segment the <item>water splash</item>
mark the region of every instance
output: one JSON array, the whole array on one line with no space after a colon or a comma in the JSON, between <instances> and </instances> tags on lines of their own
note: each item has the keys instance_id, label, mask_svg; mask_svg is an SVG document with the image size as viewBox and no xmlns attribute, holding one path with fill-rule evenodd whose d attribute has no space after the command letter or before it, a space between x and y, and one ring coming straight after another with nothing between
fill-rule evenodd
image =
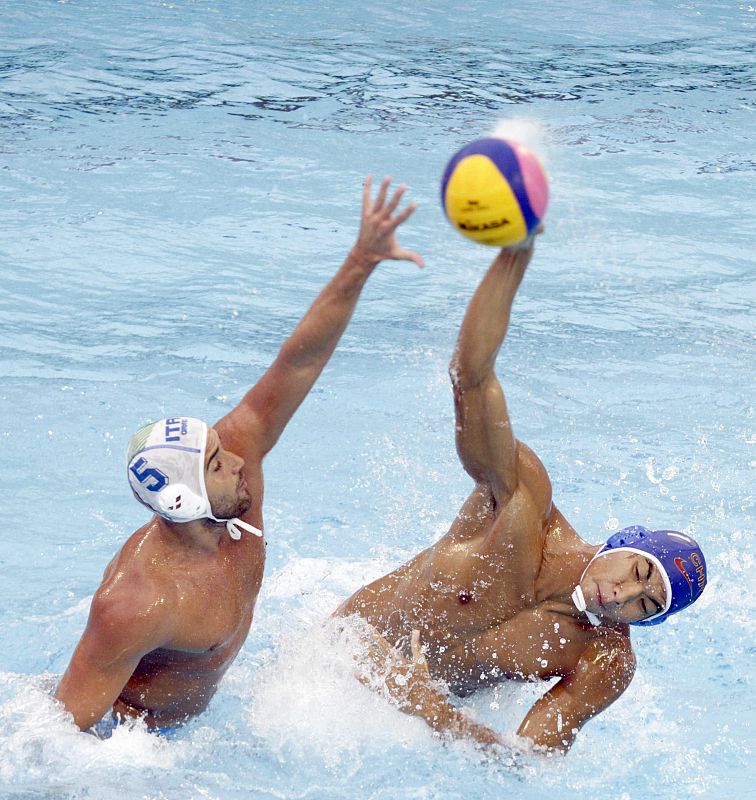
<instances>
[{"instance_id":1,"label":"water splash","mask_svg":"<svg viewBox=\"0 0 756 800\"><path fill-rule=\"evenodd\" d=\"M534 118L512 117L498 120L492 134L493 136L510 139L524 145L536 154L546 168L549 162L550 138L548 130L544 123Z\"/></svg>"}]
</instances>

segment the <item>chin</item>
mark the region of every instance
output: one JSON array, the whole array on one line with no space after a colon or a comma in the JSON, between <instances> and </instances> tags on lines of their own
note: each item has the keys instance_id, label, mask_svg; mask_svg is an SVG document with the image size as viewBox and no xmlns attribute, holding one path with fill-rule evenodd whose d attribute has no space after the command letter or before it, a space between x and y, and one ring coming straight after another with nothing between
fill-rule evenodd
<instances>
[{"instance_id":1,"label":"chin","mask_svg":"<svg viewBox=\"0 0 756 800\"><path fill-rule=\"evenodd\" d=\"M234 501L230 499L226 503L220 504L218 508L213 507L213 513L221 519L229 519L241 516L248 511L251 506L251 497L245 493Z\"/></svg>"},{"instance_id":2,"label":"chin","mask_svg":"<svg viewBox=\"0 0 756 800\"><path fill-rule=\"evenodd\" d=\"M251 498L248 494L241 498L240 498L235 516L239 517L246 513L250 508L252 504Z\"/></svg>"}]
</instances>

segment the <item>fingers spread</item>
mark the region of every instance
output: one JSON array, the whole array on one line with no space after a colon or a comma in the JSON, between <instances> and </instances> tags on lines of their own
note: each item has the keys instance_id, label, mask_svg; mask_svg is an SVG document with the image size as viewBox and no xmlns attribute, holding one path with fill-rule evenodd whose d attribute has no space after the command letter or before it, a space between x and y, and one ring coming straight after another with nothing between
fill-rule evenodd
<instances>
[{"instance_id":1,"label":"fingers spread","mask_svg":"<svg viewBox=\"0 0 756 800\"><path fill-rule=\"evenodd\" d=\"M383 208L391 180L391 176L386 176L382 181L374 207L374 211L381 211Z\"/></svg>"},{"instance_id":2,"label":"fingers spread","mask_svg":"<svg viewBox=\"0 0 756 800\"><path fill-rule=\"evenodd\" d=\"M394 254L394 258L398 260L405 260L413 262L420 268L424 268L425 264L423 257L417 253L401 248Z\"/></svg>"},{"instance_id":3,"label":"fingers spread","mask_svg":"<svg viewBox=\"0 0 756 800\"><path fill-rule=\"evenodd\" d=\"M413 214L417 207L415 203L411 203L399 214L394 218L393 223L394 227L401 225L405 221Z\"/></svg>"},{"instance_id":4,"label":"fingers spread","mask_svg":"<svg viewBox=\"0 0 756 800\"><path fill-rule=\"evenodd\" d=\"M399 204L399 203L407 188L405 184L401 184L396 191L393 196L390 202L386 208L386 212L390 215L395 211Z\"/></svg>"}]
</instances>

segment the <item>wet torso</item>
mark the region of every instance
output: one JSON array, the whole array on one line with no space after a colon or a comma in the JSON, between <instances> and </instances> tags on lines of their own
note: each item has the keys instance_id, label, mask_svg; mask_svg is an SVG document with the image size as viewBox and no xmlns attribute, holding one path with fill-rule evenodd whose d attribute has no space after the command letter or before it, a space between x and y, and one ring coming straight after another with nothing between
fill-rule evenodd
<instances>
[{"instance_id":1,"label":"wet torso","mask_svg":"<svg viewBox=\"0 0 756 800\"><path fill-rule=\"evenodd\" d=\"M411 631L419 628L432 677L443 679L459 695L503 679L546 678L571 674L588 642L597 635L596 630L576 616L574 607L549 599L541 574L544 562L557 550L556 541L579 537L556 508L552 507L550 484L544 468L529 448L518 444L520 484L505 509L498 511L488 489L476 486L445 537L395 571L361 589L338 610L341 615L359 614L408 657Z\"/></svg>"},{"instance_id":2,"label":"wet torso","mask_svg":"<svg viewBox=\"0 0 756 800\"><path fill-rule=\"evenodd\" d=\"M263 539L245 532L239 541L234 541L223 531L217 552L198 552L166 545L154 520L130 538L108 567L99 592L140 593L163 606L171 619L171 634L165 645L144 655L114 705L114 711L129 716L144 716L149 725L172 725L204 710L216 691L218 683L238 653L249 632L264 570L265 546ZM244 471L254 503L242 519L262 529L262 469L248 463Z\"/></svg>"}]
</instances>

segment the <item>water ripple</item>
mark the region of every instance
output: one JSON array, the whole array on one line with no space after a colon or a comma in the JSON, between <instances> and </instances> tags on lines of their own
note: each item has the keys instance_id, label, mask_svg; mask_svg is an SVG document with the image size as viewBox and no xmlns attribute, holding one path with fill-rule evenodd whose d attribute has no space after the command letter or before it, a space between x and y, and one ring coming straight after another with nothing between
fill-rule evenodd
<instances>
[{"instance_id":1,"label":"water ripple","mask_svg":"<svg viewBox=\"0 0 756 800\"><path fill-rule=\"evenodd\" d=\"M369 115L411 125L413 117L431 113L435 119L461 110L489 110L541 101L570 102L603 102L653 91L670 97L695 92L715 93L741 89L746 100L756 72L753 44L733 46L709 39L686 39L615 48L590 46L506 47L491 48L480 43L439 40L382 42L380 51L332 39L321 38L255 45L230 42L193 49L186 43L170 42L138 52L111 47L92 55L59 48L32 46L4 56L0 64L5 83L0 94L1 124L11 125L37 118L59 121L76 114L113 115L135 113L164 114L173 109L223 106L232 114L256 118L261 111L282 121L297 111L311 116L297 121L299 125L314 126Z\"/></svg>"}]
</instances>

